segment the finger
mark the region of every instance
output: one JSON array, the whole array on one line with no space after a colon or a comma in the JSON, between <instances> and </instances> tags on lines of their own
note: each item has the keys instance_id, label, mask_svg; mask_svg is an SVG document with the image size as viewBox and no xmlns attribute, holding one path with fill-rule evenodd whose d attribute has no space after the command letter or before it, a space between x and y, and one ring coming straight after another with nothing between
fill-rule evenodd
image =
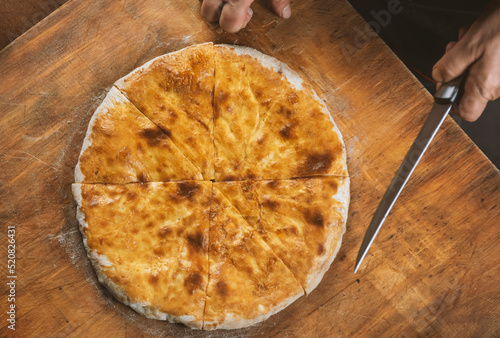
<instances>
[{"instance_id":1,"label":"finger","mask_svg":"<svg viewBox=\"0 0 500 338\"><path fill-rule=\"evenodd\" d=\"M484 110L489 100L494 100L500 87L499 76L500 78L499 68L496 64L487 57L489 55L484 55L481 59L470 67L469 72L464 85L464 93L459 104L459 115L465 120L471 122L477 120Z\"/></svg>"},{"instance_id":2,"label":"finger","mask_svg":"<svg viewBox=\"0 0 500 338\"><path fill-rule=\"evenodd\" d=\"M486 107L488 100L474 92L465 92L462 97L459 104L458 109L458 115L464 120L469 122L473 122L477 120L480 116Z\"/></svg>"},{"instance_id":3,"label":"finger","mask_svg":"<svg viewBox=\"0 0 500 338\"><path fill-rule=\"evenodd\" d=\"M464 26L459 29L459 35L458 39L461 40L465 35L468 32L469 28L470 27Z\"/></svg>"},{"instance_id":4,"label":"finger","mask_svg":"<svg viewBox=\"0 0 500 338\"><path fill-rule=\"evenodd\" d=\"M451 41L453 42L449 42L446 47L446 52L447 52L453 48L456 44L458 42L454 41Z\"/></svg>"},{"instance_id":5,"label":"finger","mask_svg":"<svg viewBox=\"0 0 500 338\"><path fill-rule=\"evenodd\" d=\"M200 12L202 17L206 20L210 22L215 22L219 21L219 20L223 6L224 5L223 0L204 0L201 6Z\"/></svg>"},{"instance_id":6,"label":"finger","mask_svg":"<svg viewBox=\"0 0 500 338\"><path fill-rule=\"evenodd\" d=\"M481 53L481 51L471 49L465 38L456 43L453 48L449 49L437 63L433 67L432 75L435 80L439 82L446 82L456 78L460 75L475 61Z\"/></svg>"},{"instance_id":7,"label":"finger","mask_svg":"<svg viewBox=\"0 0 500 338\"><path fill-rule=\"evenodd\" d=\"M290 18L291 14L290 0L271 0L271 6L277 15L286 19Z\"/></svg>"},{"instance_id":8,"label":"finger","mask_svg":"<svg viewBox=\"0 0 500 338\"><path fill-rule=\"evenodd\" d=\"M246 19L245 19L244 23L240 29L241 29L245 28L251 19L253 15L253 11L251 7L249 7L247 11Z\"/></svg>"},{"instance_id":9,"label":"finger","mask_svg":"<svg viewBox=\"0 0 500 338\"><path fill-rule=\"evenodd\" d=\"M250 6L253 0L235 0L231 1L227 1L223 6L219 22L220 25L223 30L230 33L235 33L245 26L246 23L250 20L253 13L251 10L249 11Z\"/></svg>"}]
</instances>

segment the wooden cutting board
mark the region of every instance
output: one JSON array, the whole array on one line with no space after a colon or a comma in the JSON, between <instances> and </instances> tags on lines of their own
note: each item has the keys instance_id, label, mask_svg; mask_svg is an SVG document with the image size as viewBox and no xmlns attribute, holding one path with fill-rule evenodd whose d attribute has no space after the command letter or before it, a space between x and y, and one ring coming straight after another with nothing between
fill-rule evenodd
<instances>
[{"instance_id":1,"label":"wooden cutting board","mask_svg":"<svg viewBox=\"0 0 500 338\"><path fill-rule=\"evenodd\" d=\"M388 335L491 336L500 335L500 174L451 119L447 119L385 224L358 274L353 274L354 263L363 234L384 191L431 108L432 98L388 48L372 32L364 33L366 25L345 0L294 1L292 19L280 20L258 2L254 4L254 18L245 31L235 35L223 33L220 28L201 21L198 1L150 0L71 0L0 52L0 185L1 311L0 337L15 333L21 336L205 336L207 332L193 331L182 326L146 319L113 299L98 282L84 251L77 225L70 187L73 180L73 172L90 117L115 80L154 57L189 45L210 41L251 46L286 63L312 85L334 115L346 141L349 169L352 180L351 204L347 229L339 255L316 290L268 320L252 327L231 332L217 330L214 335L263 336L375 336ZM7 260L8 227L15 228L16 252L15 278L16 332L8 329L9 294Z\"/></svg>"}]
</instances>

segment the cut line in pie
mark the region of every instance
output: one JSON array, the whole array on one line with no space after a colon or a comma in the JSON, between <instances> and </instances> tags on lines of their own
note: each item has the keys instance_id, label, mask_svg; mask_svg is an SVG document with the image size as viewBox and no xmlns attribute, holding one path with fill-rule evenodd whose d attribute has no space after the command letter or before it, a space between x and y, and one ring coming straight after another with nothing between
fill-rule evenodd
<instances>
[{"instance_id":1,"label":"cut line in pie","mask_svg":"<svg viewBox=\"0 0 500 338\"><path fill-rule=\"evenodd\" d=\"M205 43L157 57L116 82L91 119L75 171L75 182L72 188L77 207L77 216L87 253L100 281L120 301L149 318L178 322L197 329L232 329L244 327L263 321L316 288L339 250L346 223L349 200L349 180L342 137L327 108L310 87L286 65L271 57L246 47Z\"/></svg>"}]
</instances>

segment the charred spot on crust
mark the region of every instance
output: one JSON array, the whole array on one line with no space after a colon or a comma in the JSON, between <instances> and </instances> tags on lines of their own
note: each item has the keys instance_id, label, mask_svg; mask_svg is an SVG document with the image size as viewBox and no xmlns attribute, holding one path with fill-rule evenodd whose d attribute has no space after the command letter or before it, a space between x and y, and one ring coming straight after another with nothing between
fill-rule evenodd
<instances>
[{"instance_id":1,"label":"charred spot on crust","mask_svg":"<svg viewBox=\"0 0 500 338\"><path fill-rule=\"evenodd\" d=\"M289 139L292 138L292 132L293 124L289 122L281 128L280 128L279 132L281 136L285 139Z\"/></svg>"},{"instance_id":2,"label":"charred spot on crust","mask_svg":"<svg viewBox=\"0 0 500 338\"><path fill-rule=\"evenodd\" d=\"M292 115L292 111L282 106L281 105L278 111L278 114L285 115L288 120L291 116Z\"/></svg>"},{"instance_id":3,"label":"charred spot on crust","mask_svg":"<svg viewBox=\"0 0 500 338\"><path fill-rule=\"evenodd\" d=\"M187 236L188 243L191 248L192 248L197 252L203 251L204 245L204 238L203 234L198 232L199 233L193 234L191 234Z\"/></svg>"},{"instance_id":4,"label":"charred spot on crust","mask_svg":"<svg viewBox=\"0 0 500 338\"><path fill-rule=\"evenodd\" d=\"M174 110L170 109L169 111L169 115L173 118L174 118L174 119L178 117L178 116Z\"/></svg>"},{"instance_id":5,"label":"charred spot on crust","mask_svg":"<svg viewBox=\"0 0 500 338\"><path fill-rule=\"evenodd\" d=\"M193 272L188 275L184 282L184 286L188 289L189 294L193 294L196 289L200 289L203 283L203 279L201 275L197 272Z\"/></svg>"},{"instance_id":6,"label":"charred spot on crust","mask_svg":"<svg viewBox=\"0 0 500 338\"><path fill-rule=\"evenodd\" d=\"M274 180L267 183L267 184L269 188L274 189L278 187L279 183L279 181L278 180Z\"/></svg>"},{"instance_id":7,"label":"charred spot on crust","mask_svg":"<svg viewBox=\"0 0 500 338\"><path fill-rule=\"evenodd\" d=\"M158 234L161 238L165 238L172 233L172 228L167 226L168 227L164 227L159 230Z\"/></svg>"},{"instance_id":8,"label":"charred spot on crust","mask_svg":"<svg viewBox=\"0 0 500 338\"><path fill-rule=\"evenodd\" d=\"M160 257L164 255L164 252L162 248L155 248L153 251L153 252L155 255Z\"/></svg>"},{"instance_id":9,"label":"charred spot on crust","mask_svg":"<svg viewBox=\"0 0 500 338\"><path fill-rule=\"evenodd\" d=\"M296 236L298 235L298 231L296 227L295 226L291 226L287 228L286 227L286 231L289 233L294 234L292 235Z\"/></svg>"},{"instance_id":10,"label":"charred spot on crust","mask_svg":"<svg viewBox=\"0 0 500 338\"><path fill-rule=\"evenodd\" d=\"M228 97L228 94L225 92L221 90L220 90L218 94L218 102L224 103L223 102L227 101Z\"/></svg>"},{"instance_id":11,"label":"charred spot on crust","mask_svg":"<svg viewBox=\"0 0 500 338\"><path fill-rule=\"evenodd\" d=\"M255 174L249 170L247 170L245 174L246 178L250 180L255 179L257 178Z\"/></svg>"},{"instance_id":12,"label":"charred spot on crust","mask_svg":"<svg viewBox=\"0 0 500 338\"><path fill-rule=\"evenodd\" d=\"M307 155L306 159L298 169L298 174L301 176L307 176L313 174L323 174L328 172L331 167L334 160L334 156L328 151L321 153L317 152L313 152Z\"/></svg>"},{"instance_id":13,"label":"charred spot on crust","mask_svg":"<svg viewBox=\"0 0 500 338\"><path fill-rule=\"evenodd\" d=\"M222 180L223 181L237 181L237 177L232 175L227 175L229 176L225 176Z\"/></svg>"},{"instance_id":14,"label":"charred spot on crust","mask_svg":"<svg viewBox=\"0 0 500 338\"><path fill-rule=\"evenodd\" d=\"M303 213L305 218L308 223L317 227L323 227L324 225L324 220L323 215L319 209L305 209Z\"/></svg>"},{"instance_id":15,"label":"charred spot on crust","mask_svg":"<svg viewBox=\"0 0 500 338\"><path fill-rule=\"evenodd\" d=\"M218 294L222 297L228 296L227 295L228 291L227 284L223 281L218 281L216 284L216 290Z\"/></svg>"},{"instance_id":16,"label":"charred spot on crust","mask_svg":"<svg viewBox=\"0 0 500 338\"><path fill-rule=\"evenodd\" d=\"M177 194L186 198L190 201L193 202L196 195L200 190L200 186L198 183L194 182L181 182L183 183L179 183L177 190Z\"/></svg>"},{"instance_id":17,"label":"charred spot on crust","mask_svg":"<svg viewBox=\"0 0 500 338\"><path fill-rule=\"evenodd\" d=\"M265 200L261 205L269 209L274 211L279 205L280 204L276 201L269 200Z\"/></svg>"},{"instance_id":18,"label":"charred spot on crust","mask_svg":"<svg viewBox=\"0 0 500 338\"><path fill-rule=\"evenodd\" d=\"M188 136L185 142L191 145L195 145L197 144L196 139L192 136Z\"/></svg>"},{"instance_id":19,"label":"charred spot on crust","mask_svg":"<svg viewBox=\"0 0 500 338\"><path fill-rule=\"evenodd\" d=\"M331 180L333 181L328 181L328 183L327 183L332 190L336 191L334 192L338 191L338 181L336 180Z\"/></svg>"},{"instance_id":20,"label":"charred spot on crust","mask_svg":"<svg viewBox=\"0 0 500 338\"><path fill-rule=\"evenodd\" d=\"M157 146L160 142L166 138L165 134L161 129L157 128L147 128L139 132L139 136L145 139L148 145L151 146Z\"/></svg>"},{"instance_id":21,"label":"charred spot on crust","mask_svg":"<svg viewBox=\"0 0 500 338\"><path fill-rule=\"evenodd\" d=\"M141 182L147 182L148 180L148 179L145 173L140 173L138 176L138 181Z\"/></svg>"},{"instance_id":22,"label":"charred spot on crust","mask_svg":"<svg viewBox=\"0 0 500 338\"><path fill-rule=\"evenodd\" d=\"M318 248L317 252L319 256L323 255L325 253L325 249L323 245L321 243L318 247Z\"/></svg>"},{"instance_id":23,"label":"charred spot on crust","mask_svg":"<svg viewBox=\"0 0 500 338\"><path fill-rule=\"evenodd\" d=\"M138 196L138 194L137 193L133 191L129 191L128 193L127 191L126 197L127 195L127 200L131 201L132 200L136 199Z\"/></svg>"},{"instance_id":24,"label":"charred spot on crust","mask_svg":"<svg viewBox=\"0 0 500 338\"><path fill-rule=\"evenodd\" d=\"M151 285L155 285L158 284L159 278L157 273L156 273L149 275L149 282Z\"/></svg>"},{"instance_id":25,"label":"charred spot on crust","mask_svg":"<svg viewBox=\"0 0 500 338\"><path fill-rule=\"evenodd\" d=\"M172 135L170 130L166 128L162 128L161 130L162 130L164 134L168 137L171 137Z\"/></svg>"}]
</instances>

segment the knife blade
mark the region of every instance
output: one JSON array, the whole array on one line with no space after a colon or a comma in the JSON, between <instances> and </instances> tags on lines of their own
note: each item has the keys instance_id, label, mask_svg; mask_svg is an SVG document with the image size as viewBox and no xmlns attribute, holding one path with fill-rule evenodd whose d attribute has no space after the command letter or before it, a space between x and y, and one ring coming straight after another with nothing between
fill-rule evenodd
<instances>
[{"instance_id":1,"label":"knife blade","mask_svg":"<svg viewBox=\"0 0 500 338\"><path fill-rule=\"evenodd\" d=\"M423 126L390 183L380 203L366 232L359 250L354 271L355 274L360 266L381 227L421 158L439 129L453 105L461 95L461 87L465 74L453 80L442 84L434 97L434 105Z\"/></svg>"}]
</instances>

